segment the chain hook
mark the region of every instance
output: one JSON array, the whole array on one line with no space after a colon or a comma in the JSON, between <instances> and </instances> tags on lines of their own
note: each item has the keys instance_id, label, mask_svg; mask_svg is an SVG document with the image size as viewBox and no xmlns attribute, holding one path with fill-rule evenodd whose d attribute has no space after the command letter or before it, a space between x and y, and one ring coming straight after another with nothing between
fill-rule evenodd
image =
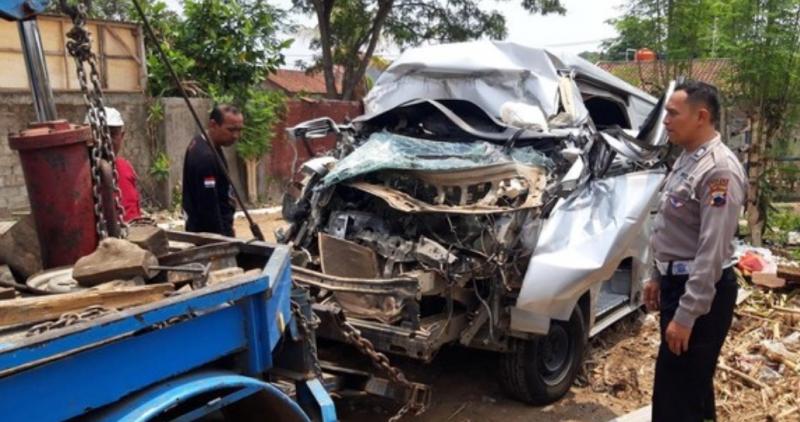
<instances>
[{"instance_id":1,"label":"chain hook","mask_svg":"<svg viewBox=\"0 0 800 422\"><path fill-rule=\"evenodd\" d=\"M105 220L103 200L101 190L103 183L101 167L104 159L108 162L111 172L112 203L106 206L112 206L116 214L120 237L127 237L127 225L124 220L124 211L121 201L121 191L119 187L119 175L116 165L116 156L113 148L106 117L104 96L96 56L91 50L91 34L86 28L87 15L89 0L85 0L74 6L68 5L66 0L60 0L61 9L70 16L73 22L73 26L67 34L68 39L67 48L75 60L77 76L88 112L88 118L94 143L91 148L91 167L93 182L94 213L97 221L96 229L99 236L102 240L108 236L108 225ZM87 63L89 68L88 77L85 68Z\"/></svg>"}]
</instances>

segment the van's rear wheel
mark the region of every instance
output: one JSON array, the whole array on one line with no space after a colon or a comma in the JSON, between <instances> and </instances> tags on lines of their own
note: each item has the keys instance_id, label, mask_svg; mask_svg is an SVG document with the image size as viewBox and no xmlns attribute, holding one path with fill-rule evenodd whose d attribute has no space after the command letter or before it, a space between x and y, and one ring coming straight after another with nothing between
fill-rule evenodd
<instances>
[{"instance_id":1,"label":"van's rear wheel","mask_svg":"<svg viewBox=\"0 0 800 422\"><path fill-rule=\"evenodd\" d=\"M545 405L561 399L569 390L581 366L587 342L587 334L586 323L580 306L576 306L568 322L552 321L548 334L531 340L517 340L512 346L512 350L501 355L500 370L500 383L506 393L518 400L535 405Z\"/></svg>"}]
</instances>

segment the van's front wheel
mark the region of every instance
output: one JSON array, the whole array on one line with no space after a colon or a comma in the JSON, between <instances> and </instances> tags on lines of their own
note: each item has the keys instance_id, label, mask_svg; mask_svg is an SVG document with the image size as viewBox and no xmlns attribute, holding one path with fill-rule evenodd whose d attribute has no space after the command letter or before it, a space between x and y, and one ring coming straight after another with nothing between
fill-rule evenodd
<instances>
[{"instance_id":1,"label":"van's front wheel","mask_svg":"<svg viewBox=\"0 0 800 422\"><path fill-rule=\"evenodd\" d=\"M582 364L587 342L588 332L581 307L577 305L568 322L552 321L548 334L531 340L515 340L510 352L500 355L500 383L506 393L518 400L535 405L545 405L561 399L569 390Z\"/></svg>"}]
</instances>

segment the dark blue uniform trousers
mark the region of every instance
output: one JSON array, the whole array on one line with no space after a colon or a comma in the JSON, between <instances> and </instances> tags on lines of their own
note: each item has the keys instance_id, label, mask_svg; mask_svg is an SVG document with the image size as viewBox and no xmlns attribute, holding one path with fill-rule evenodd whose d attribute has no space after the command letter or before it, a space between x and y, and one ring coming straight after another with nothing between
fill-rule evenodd
<instances>
[{"instance_id":1,"label":"dark blue uniform trousers","mask_svg":"<svg viewBox=\"0 0 800 422\"><path fill-rule=\"evenodd\" d=\"M661 343L656 364L652 412L652 422L698 422L706 420L716 420L713 380L719 354L731 324L736 300L738 287L735 274L732 268L726 268L716 286L716 293L709 313L699 317L696 321L691 334L688 351L679 356L671 353L665 340L665 332L678 307L680 298L683 294L688 276L662 276L660 283L661 310L660 315Z\"/></svg>"}]
</instances>

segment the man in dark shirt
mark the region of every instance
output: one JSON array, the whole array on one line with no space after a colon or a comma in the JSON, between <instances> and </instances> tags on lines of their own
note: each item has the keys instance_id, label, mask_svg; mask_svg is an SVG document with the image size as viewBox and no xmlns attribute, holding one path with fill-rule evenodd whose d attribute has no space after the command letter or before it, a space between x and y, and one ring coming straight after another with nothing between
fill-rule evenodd
<instances>
[{"instance_id":1,"label":"man in dark shirt","mask_svg":"<svg viewBox=\"0 0 800 422\"><path fill-rule=\"evenodd\" d=\"M182 205L187 216L185 229L190 232L206 232L234 236L233 223L235 204L230 183L223 169L219 166L209 143L204 140L201 135L196 135L189 144L184 160ZM214 105L210 116L207 132L217 151L222 157L222 147L231 146L241 137L244 122L242 113L235 107L225 104ZM226 169L228 164L223 162Z\"/></svg>"}]
</instances>

